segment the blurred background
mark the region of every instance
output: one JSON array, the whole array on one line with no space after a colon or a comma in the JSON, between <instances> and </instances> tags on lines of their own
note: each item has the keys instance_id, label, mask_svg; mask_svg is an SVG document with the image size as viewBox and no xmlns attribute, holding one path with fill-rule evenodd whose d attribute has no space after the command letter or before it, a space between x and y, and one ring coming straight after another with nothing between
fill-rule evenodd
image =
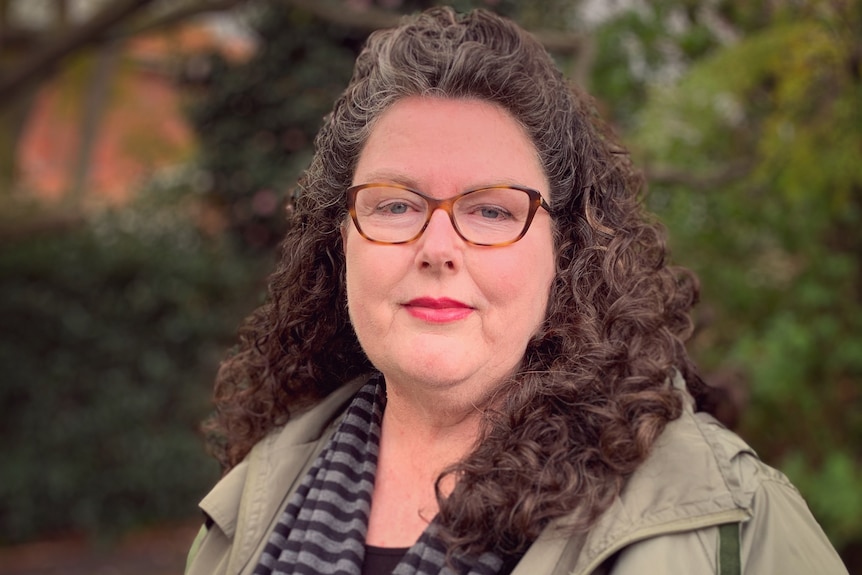
<instances>
[{"instance_id":1,"label":"blurred background","mask_svg":"<svg viewBox=\"0 0 862 575\"><path fill-rule=\"evenodd\" d=\"M209 412L209 392L220 357L229 349L239 320L259 303L284 225L284 202L310 157L312 140L332 102L349 78L353 60L369 32L438 2L405 0L0 0L0 437L0 573L177 573L199 520L196 504L220 473L205 452L198 425ZM463 0L446 3L463 10L481 6L511 16L539 37L571 79L595 96L597 109L615 128L649 178L645 203L668 226L674 262L695 269L704 283L691 347L710 383L727 391L719 415L798 486L852 572L862 572L862 101L862 1L848 0Z\"/></svg>"}]
</instances>

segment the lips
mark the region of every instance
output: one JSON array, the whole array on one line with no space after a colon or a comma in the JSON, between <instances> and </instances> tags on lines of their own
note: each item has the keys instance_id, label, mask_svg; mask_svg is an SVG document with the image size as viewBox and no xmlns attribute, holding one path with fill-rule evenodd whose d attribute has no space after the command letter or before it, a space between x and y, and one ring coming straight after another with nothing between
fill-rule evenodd
<instances>
[{"instance_id":1,"label":"lips","mask_svg":"<svg viewBox=\"0 0 862 575\"><path fill-rule=\"evenodd\" d=\"M412 316L418 319L432 323L449 323L463 319L470 315L473 311L472 307L462 302L447 298L435 298L424 297L411 300L404 305L407 312Z\"/></svg>"}]
</instances>

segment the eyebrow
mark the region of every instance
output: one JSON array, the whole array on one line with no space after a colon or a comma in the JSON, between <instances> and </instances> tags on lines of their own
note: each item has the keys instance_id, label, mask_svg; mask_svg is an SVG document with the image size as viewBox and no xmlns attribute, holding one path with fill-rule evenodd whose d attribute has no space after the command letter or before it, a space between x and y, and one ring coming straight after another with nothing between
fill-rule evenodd
<instances>
[{"instance_id":1,"label":"eyebrow","mask_svg":"<svg viewBox=\"0 0 862 575\"><path fill-rule=\"evenodd\" d=\"M416 179L408 175L398 171L387 169L373 170L367 174L365 180L360 182L354 179L352 185L358 185L370 183L388 183L397 184L418 191L424 191L423 188ZM509 178L503 178L496 180L467 187L456 192L457 193L462 193L466 191L499 186L512 186L529 187L519 181Z\"/></svg>"},{"instance_id":2,"label":"eyebrow","mask_svg":"<svg viewBox=\"0 0 862 575\"><path fill-rule=\"evenodd\" d=\"M366 177L366 181L359 182L354 179L353 185L357 185L367 183L392 183L415 189L420 188L418 181L403 173L392 170L384 169L370 172Z\"/></svg>"}]
</instances>

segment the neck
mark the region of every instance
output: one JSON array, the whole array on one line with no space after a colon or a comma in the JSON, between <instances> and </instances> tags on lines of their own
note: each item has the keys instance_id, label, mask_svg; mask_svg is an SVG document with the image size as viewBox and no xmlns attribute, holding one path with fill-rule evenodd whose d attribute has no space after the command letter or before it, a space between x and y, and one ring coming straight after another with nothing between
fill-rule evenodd
<instances>
[{"instance_id":1,"label":"neck","mask_svg":"<svg viewBox=\"0 0 862 575\"><path fill-rule=\"evenodd\" d=\"M463 459L475 449L479 440L486 412L495 400L496 395L466 393L464 388L402 386L386 378L387 401L381 428L381 462L384 467L397 468L404 477L410 477L430 489L441 473L447 468ZM454 485L454 477L448 476L441 486L446 495Z\"/></svg>"},{"instance_id":2,"label":"neck","mask_svg":"<svg viewBox=\"0 0 862 575\"><path fill-rule=\"evenodd\" d=\"M446 435L453 433L465 426L469 428L474 421L480 419L483 400L476 401L452 390L419 390L398 386L387 381L386 388L387 396L386 413L394 417L396 421L403 423L416 431L422 430L436 435L440 433Z\"/></svg>"},{"instance_id":3,"label":"neck","mask_svg":"<svg viewBox=\"0 0 862 575\"><path fill-rule=\"evenodd\" d=\"M398 458L406 464L412 460L419 470L428 471L428 476L435 478L445 468L463 458L475 447L481 428L483 416L481 405L462 398L447 397L443 394L411 393L387 383L387 402L382 421L381 443L398 454Z\"/></svg>"},{"instance_id":4,"label":"neck","mask_svg":"<svg viewBox=\"0 0 862 575\"><path fill-rule=\"evenodd\" d=\"M434 487L438 478L445 469L467 456L475 447L480 432L483 416L481 403L449 397L444 393L410 393L387 379L387 402L382 421L378 463L366 542L372 545L391 547L411 546L437 512L437 503ZM454 477L446 476L440 486L444 496L451 492L455 481Z\"/></svg>"}]
</instances>

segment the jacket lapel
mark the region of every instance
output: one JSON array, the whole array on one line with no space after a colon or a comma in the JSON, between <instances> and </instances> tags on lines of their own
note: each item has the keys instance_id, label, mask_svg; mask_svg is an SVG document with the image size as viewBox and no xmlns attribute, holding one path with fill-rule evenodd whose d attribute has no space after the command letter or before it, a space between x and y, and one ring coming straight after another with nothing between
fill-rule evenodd
<instances>
[{"instance_id":1,"label":"jacket lapel","mask_svg":"<svg viewBox=\"0 0 862 575\"><path fill-rule=\"evenodd\" d=\"M362 377L336 390L313 409L295 417L289 425L261 440L253 449L247 458L228 473L200 503L200 508L232 543L226 573L251 572L277 520L291 496L337 426L341 414L358 389L367 381L368 377Z\"/></svg>"}]
</instances>

